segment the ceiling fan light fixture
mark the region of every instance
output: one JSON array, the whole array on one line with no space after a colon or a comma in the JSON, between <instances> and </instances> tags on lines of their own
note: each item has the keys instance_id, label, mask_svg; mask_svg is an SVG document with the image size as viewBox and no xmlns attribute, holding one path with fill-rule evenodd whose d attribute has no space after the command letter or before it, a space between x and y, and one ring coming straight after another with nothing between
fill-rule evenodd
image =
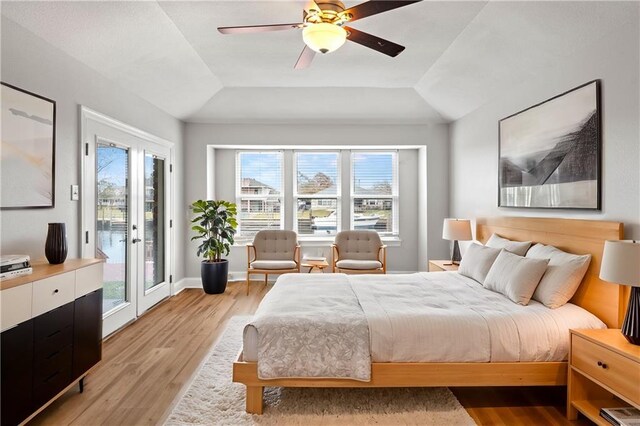
<instances>
[{"instance_id":1,"label":"ceiling fan light fixture","mask_svg":"<svg viewBox=\"0 0 640 426\"><path fill-rule=\"evenodd\" d=\"M303 29L303 40L308 47L317 52L322 53L329 53L334 51L341 47L346 42L347 33L345 29L340 26L331 23L321 22L323 23L310 24Z\"/></svg>"}]
</instances>

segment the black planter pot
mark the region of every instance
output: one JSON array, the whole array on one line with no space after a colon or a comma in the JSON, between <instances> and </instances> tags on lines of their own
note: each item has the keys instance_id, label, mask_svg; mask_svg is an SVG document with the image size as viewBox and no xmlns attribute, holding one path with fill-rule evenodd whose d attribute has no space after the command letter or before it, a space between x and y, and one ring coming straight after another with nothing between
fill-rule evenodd
<instances>
[{"instance_id":1,"label":"black planter pot","mask_svg":"<svg viewBox=\"0 0 640 426\"><path fill-rule=\"evenodd\" d=\"M45 246L45 255L50 264L62 264L66 259L68 251L66 235L65 223L48 223L48 231Z\"/></svg>"},{"instance_id":2,"label":"black planter pot","mask_svg":"<svg viewBox=\"0 0 640 426\"><path fill-rule=\"evenodd\" d=\"M224 259L219 262L213 262L203 261L201 264L201 275L203 288L206 294L221 294L225 292L228 279L228 260Z\"/></svg>"}]
</instances>

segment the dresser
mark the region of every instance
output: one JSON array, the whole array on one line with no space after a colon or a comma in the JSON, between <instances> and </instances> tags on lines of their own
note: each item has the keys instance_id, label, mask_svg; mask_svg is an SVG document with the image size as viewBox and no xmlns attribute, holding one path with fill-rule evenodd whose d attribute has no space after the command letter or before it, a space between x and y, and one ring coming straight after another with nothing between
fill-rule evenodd
<instances>
[{"instance_id":1,"label":"dresser","mask_svg":"<svg viewBox=\"0 0 640 426\"><path fill-rule=\"evenodd\" d=\"M103 263L97 259L70 259L60 265L50 265L46 263L34 263L31 275L0 281L0 340L0 374L1 380L0 409L0 422L3 426L19 424L30 418L71 387L79 383L81 392L87 372L100 361L102 340L102 277Z\"/></svg>"},{"instance_id":2,"label":"dresser","mask_svg":"<svg viewBox=\"0 0 640 426\"><path fill-rule=\"evenodd\" d=\"M640 409L640 346L633 345L626 341L619 329L604 329L602 330L571 330L571 342L569 358L567 409L567 416L569 420L575 420L579 412L597 424L602 425L611 425L599 415L600 409L628 406L634 406Z\"/></svg>"}]
</instances>

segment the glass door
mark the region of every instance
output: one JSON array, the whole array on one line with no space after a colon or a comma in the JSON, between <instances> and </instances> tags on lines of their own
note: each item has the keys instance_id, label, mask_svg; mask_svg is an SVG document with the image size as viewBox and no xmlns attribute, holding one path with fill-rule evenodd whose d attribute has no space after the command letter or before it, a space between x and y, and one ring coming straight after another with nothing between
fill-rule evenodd
<instances>
[{"instance_id":1,"label":"glass door","mask_svg":"<svg viewBox=\"0 0 640 426\"><path fill-rule=\"evenodd\" d=\"M112 120L94 119L92 115L82 120L83 150L82 222L83 226L82 257L99 257L105 261L103 277L103 336L108 335L122 327L171 294L171 219L171 144L165 141L155 142L153 137Z\"/></svg>"},{"instance_id":2,"label":"glass door","mask_svg":"<svg viewBox=\"0 0 640 426\"><path fill-rule=\"evenodd\" d=\"M169 225L166 212L168 203L168 150L163 151L156 146L153 150L148 148L144 151L142 168L144 175L142 192L144 196L144 204L139 222L144 224L143 235L139 244L140 258L144 260L140 275L141 284L139 288L138 314L140 314L170 294L168 266L167 258Z\"/></svg>"},{"instance_id":3,"label":"glass door","mask_svg":"<svg viewBox=\"0 0 640 426\"><path fill-rule=\"evenodd\" d=\"M95 215L95 256L104 259L105 263L103 270L103 315L105 319L104 329L114 331L135 318L135 297L132 291L132 277L135 277L133 253L130 249L131 232L136 230L130 219L135 215L134 206L131 202L131 146L120 145L99 139L95 147L95 192L96 196Z\"/></svg>"}]
</instances>

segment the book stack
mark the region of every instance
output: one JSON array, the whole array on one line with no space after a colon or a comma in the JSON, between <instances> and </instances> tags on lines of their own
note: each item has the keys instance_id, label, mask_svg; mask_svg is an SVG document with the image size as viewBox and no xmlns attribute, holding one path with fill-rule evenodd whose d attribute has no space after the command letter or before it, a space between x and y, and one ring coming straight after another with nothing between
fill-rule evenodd
<instances>
[{"instance_id":1,"label":"book stack","mask_svg":"<svg viewBox=\"0 0 640 426\"><path fill-rule=\"evenodd\" d=\"M30 257L27 255L5 255L0 257L0 279L7 279L30 274L33 272L30 262Z\"/></svg>"},{"instance_id":2,"label":"book stack","mask_svg":"<svg viewBox=\"0 0 640 426\"><path fill-rule=\"evenodd\" d=\"M640 410L632 407L623 407L621 408L602 408L600 411L600 416L602 417L610 423L615 426L635 426L640 425Z\"/></svg>"}]
</instances>

